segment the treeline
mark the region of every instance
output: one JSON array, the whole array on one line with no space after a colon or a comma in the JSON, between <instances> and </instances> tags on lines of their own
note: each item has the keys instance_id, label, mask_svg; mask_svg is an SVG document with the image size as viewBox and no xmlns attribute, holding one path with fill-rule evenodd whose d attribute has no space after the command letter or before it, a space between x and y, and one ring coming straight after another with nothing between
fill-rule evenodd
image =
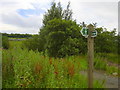
<instances>
[{"instance_id":1,"label":"treeline","mask_svg":"<svg viewBox=\"0 0 120 90\"><path fill-rule=\"evenodd\" d=\"M2 33L2 36L5 36L9 38L28 38L34 36L30 34L15 34L11 33L11 34L6 33Z\"/></svg>"},{"instance_id":2,"label":"treeline","mask_svg":"<svg viewBox=\"0 0 120 90\"><path fill-rule=\"evenodd\" d=\"M73 13L71 9L70 8L70 3L68 3L67 8L63 10L63 9L60 2L57 4L54 2L53 2L50 8L44 15L43 21L43 25L40 29L39 35L34 37L35 38L29 39L24 43L28 49L37 50L41 52L46 53L51 57L62 57L74 55L86 54L87 52L87 39L81 35L80 30L82 29L82 25L81 24L77 24L76 22L77 21L72 19L72 13ZM98 33L97 37L95 39L95 52L98 53L118 53L118 48L119 36L116 35L116 29L114 29L111 31L109 31L101 27L97 27L97 23L96 25L96 29Z\"/></svg>"}]
</instances>

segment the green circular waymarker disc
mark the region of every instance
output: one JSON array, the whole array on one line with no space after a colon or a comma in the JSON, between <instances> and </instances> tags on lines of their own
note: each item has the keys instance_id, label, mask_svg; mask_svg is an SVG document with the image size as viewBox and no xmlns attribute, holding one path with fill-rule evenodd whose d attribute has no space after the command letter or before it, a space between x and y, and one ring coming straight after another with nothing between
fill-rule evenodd
<instances>
[{"instance_id":1,"label":"green circular waymarker disc","mask_svg":"<svg viewBox=\"0 0 120 90\"><path fill-rule=\"evenodd\" d=\"M88 28L84 27L83 27L80 32L81 32L82 36L86 37L87 39L88 35Z\"/></svg>"}]
</instances>

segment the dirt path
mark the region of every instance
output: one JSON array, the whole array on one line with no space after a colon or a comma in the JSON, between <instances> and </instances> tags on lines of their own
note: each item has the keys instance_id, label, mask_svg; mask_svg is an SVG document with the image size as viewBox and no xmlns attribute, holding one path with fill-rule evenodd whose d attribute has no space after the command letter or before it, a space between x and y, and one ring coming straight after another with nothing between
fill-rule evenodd
<instances>
[{"instance_id":1,"label":"dirt path","mask_svg":"<svg viewBox=\"0 0 120 90\"><path fill-rule=\"evenodd\" d=\"M116 88L120 87L120 85L118 85L118 77L109 76L102 72L96 71L95 70L93 74L94 76L93 75L94 79L102 81L105 80L105 88ZM79 73L86 75L87 77L87 71L82 71ZM120 78L119 77L119 79L120 79Z\"/></svg>"}]
</instances>

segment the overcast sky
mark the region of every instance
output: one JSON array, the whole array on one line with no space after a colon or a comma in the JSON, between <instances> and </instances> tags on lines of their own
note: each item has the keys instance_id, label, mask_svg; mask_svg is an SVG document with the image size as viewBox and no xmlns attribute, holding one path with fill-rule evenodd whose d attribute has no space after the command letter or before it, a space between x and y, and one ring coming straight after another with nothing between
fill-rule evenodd
<instances>
[{"instance_id":1,"label":"overcast sky","mask_svg":"<svg viewBox=\"0 0 120 90\"><path fill-rule=\"evenodd\" d=\"M43 16L47 10L48 9L50 8L51 3L53 0L0 0L0 32L13 33L25 33L36 34L39 32L39 28L42 26L42 22ZM54 0L56 2L61 2L63 8L65 8L68 2L69 1L71 2L71 8L73 12L73 19L76 19L77 23L83 22L83 21L88 24L90 23L97 22L99 28L100 27L104 26L103 27L108 29L109 30L113 30L114 28L118 28L118 1L120 0Z\"/></svg>"}]
</instances>

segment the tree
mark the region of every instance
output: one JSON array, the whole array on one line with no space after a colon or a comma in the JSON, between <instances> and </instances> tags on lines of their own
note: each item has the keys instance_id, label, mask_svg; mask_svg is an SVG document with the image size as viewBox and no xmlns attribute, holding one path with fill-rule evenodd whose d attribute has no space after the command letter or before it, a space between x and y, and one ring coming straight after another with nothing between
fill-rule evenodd
<instances>
[{"instance_id":1,"label":"tree","mask_svg":"<svg viewBox=\"0 0 120 90\"><path fill-rule=\"evenodd\" d=\"M64 10L63 14L63 18L66 20L72 20L72 15L73 13L71 9L70 8L70 2L68 2L67 8L68 9Z\"/></svg>"},{"instance_id":2,"label":"tree","mask_svg":"<svg viewBox=\"0 0 120 90\"><path fill-rule=\"evenodd\" d=\"M79 31L82 28L78 27L80 26L76 24L76 22L69 20L65 21L67 20L56 19L52 19L54 20L49 21L47 25L46 26L46 31L45 29L46 33L45 31L46 35L45 40L46 41L45 48L47 51L49 56L58 57L63 57L68 55L68 56L72 55L76 55L82 52L80 49L82 49L84 47L82 41L83 40L81 35Z\"/></svg>"},{"instance_id":3,"label":"tree","mask_svg":"<svg viewBox=\"0 0 120 90\"><path fill-rule=\"evenodd\" d=\"M60 1L56 6L56 3L54 2L52 2L50 10L49 8L48 11L45 13L43 21L43 25L44 27L47 23L49 21L55 18L59 19L72 20L72 13L73 13L71 9L70 8L70 2L68 2L67 8L64 10L62 9Z\"/></svg>"},{"instance_id":4,"label":"tree","mask_svg":"<svg viewBox=\"0 0 120 90\"><path fill-rule=\"evenodd\" d=\"M103 32L103 28L98 28L96 29L98 33L98 35L95 39L95 50L96 52L107 53L116 53L117 51L117 39L115 35L116 30L111 31L111 32L106 30L104 31Z\"/></svg>"},{"instance_id":5,"label":"tree","mask_svg":"<svg viewBox=\"0 0 120 90\"><path fill-rule=\"evenodd\" d=\"M45 51L47 47L47 43L46 45L47 42L46 37L47 39L49 32L50 34L51 29L48 30L48 26L47 28L48 24L48 22L54 19L59 19L61 21L63 19L70 20L72 17L72 10L68 9L70 8L70 2L67 6L67 9L65 10L62 9L60 1L57 5L55 2L52 2L50 10L49 8L48 10L45 14L43 20L43 25L40 29L39 36L40 40L39 38L39 43L43 44L42 45L41 47L40 45L41 49L40 51ZM62 24L61 27L58 27L62 29Z\"/></svg>"},{"instance_id":6,"label":"tree","mask_svg":"<svg viewBox=\"0 0 120 90\"><path fill-rule=\"evenodd\" d=\"M56 3L54 2L52 2L52 6L51 7L48 11L49 12L45 13L43 21L43 24L46 25L48 21L49 21L55 18L60 19L62 19L63 15L62 12L62 8L60 3L60 1L56 7Z\"/></svg>"}]
</instances>

